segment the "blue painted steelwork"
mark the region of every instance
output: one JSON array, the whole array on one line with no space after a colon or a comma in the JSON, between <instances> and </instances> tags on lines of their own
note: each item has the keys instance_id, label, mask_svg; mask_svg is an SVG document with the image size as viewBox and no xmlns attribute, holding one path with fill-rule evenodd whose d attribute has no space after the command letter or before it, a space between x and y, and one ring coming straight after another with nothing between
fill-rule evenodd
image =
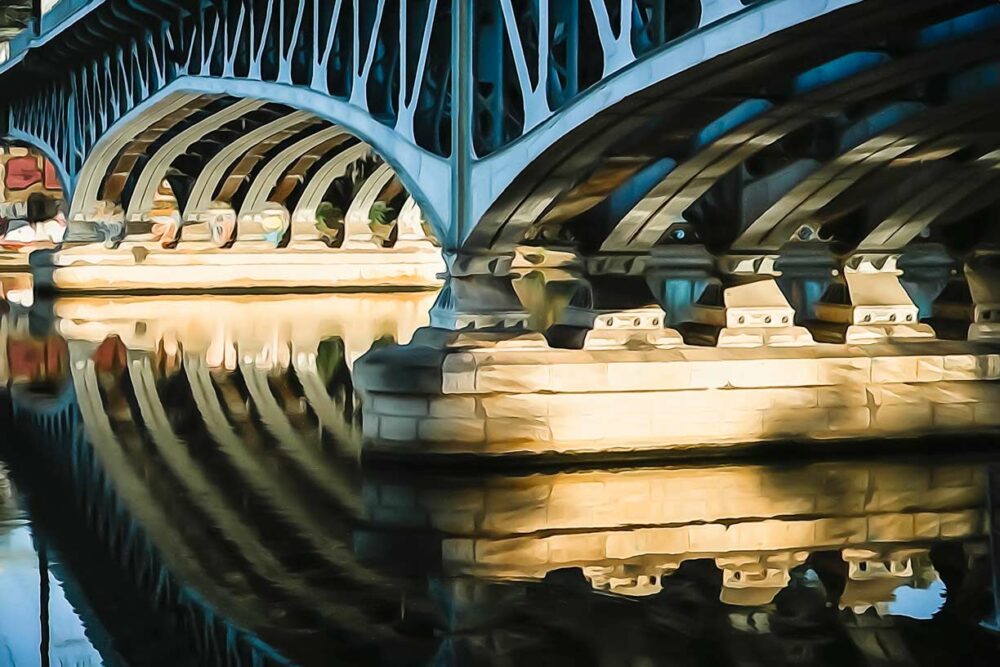
<instances>
[{"instance_id":1,"label":"blue painted steelwork","mask_svg":"<svg viewBox=\"0 0 1000 667\"><path fill-rule=\"evenodd\" d=\"M745 49L747 61L733 60L733 68L758 68L755 44L776 43L775 59L785 51L801 54L770 74L765 89L736 93L728 106L691 128L685 150L643 157L619 183L601 196L613 201L601 210L616 210L642 190L680 177L685 162L747 130L790 115L772 150L753 158L751 173L810 131L816 146L800 160L830 159L819 146L822 123L805 120L817 112L837 127L830 149L856 143L865 115L923 100L886 99L863 115L833 119L841 108L884 94L877 79L905 79L904 57L983 39L1000 24L1000 9L975 0L952 4L931 0L907 8L922 24L897 38L890 48L865 42L849 49L850 32L811 44L807 27L843 11L858 21L874 15L888 31L905 13L885 11L877 0L761 0L576 0L564 3L488 0L472 5L462 0L209 1L205 0L64 0L45 18L40 36L21 35L3 69L4 79L19 82L18 93L8 98L7 135L45 149L72 190L93 154L133 129L131 125L168 94L192 92L235 96L284 103L341 126L373 146L394 169L433 226L448 255L506 253L559 202L574 196L590 172L578 162L550 163L550 156L566 154L565 141L606 158L634 109L653 108L658 90L696 70L724 80L725 70L713 71L714 64ZM780 195L778 181L806 177L805 163L789 173L786 156L773 164L776 181L763 189ZM945 92L949 100L987 84L996 73L988 69ZM689 94L720 96L739 89L738 78L728 85ZM54 68L60 73L33 80L31 72ZM691 205L703 203L718 193L701 192ZM884 113L869 127L886 129ZM955 17L940 19L953 6ZM593 131L599 121L608 131Z\"/></svg>"},{"instance_id":2,"label":"blue painted steelwork","mask_svg":"<svg viewBox=\"0 0 1000 667\"><path fill-rule=\"evenodd\" d=\"M234 85L237 80L285 85L314 96L309 109L369 140L399 173L451 247L462 245L489 204L527 163L519 140L535 136L531 147L541 149L611 103L714 55L858 1L840 0L806 8L788 0L773 0L747 8L734 0L621 0L617 7L595 0L553 10L547 2L516 12L511 0L493 0L470 13L460 0L356 1L255 3L245 0L164 3L151 0L63 1L46 19L41 36L16 43L8 75L24 70L30 60L56 57L72 49L74 39L84 38L100 50L67 70L67 75L10 102L10 134L50 147L67 181L73 184L99 139L158 92L190 76L225 81L219 89L262 99L285 98L266 86ZM445 185L436 168L420 169L452 159L454 142L462 147ZM472 56L459 64L471 77L450 76L452 54L466 47ZM451 86L465 82L467 104L453 110ZM423 195L418 183L431 181L445 197ZM457 33L446 18L453 15L460 23ZM485 156L505 156L503 166ZM124 44L108 38L128 34ZM701 53L691 61L682 53ZM320 105L314 95L330 98Z\"/></svg>"},{"instance_id":3,"label":"blue painted steelwork","mask_svg":"<svg viewBox=\"0 0 1000 667\"><path fill-rule=\"evenodd\" d=\"M58 0L39 20L35 18L31 28L20 33L8 42L9 52L7 60L0 64L0 75L20 63L30 50L44 45L57 37L76 22L82 19L89 13L99 8L107 0Z\"/></svg>"}]
</instances>

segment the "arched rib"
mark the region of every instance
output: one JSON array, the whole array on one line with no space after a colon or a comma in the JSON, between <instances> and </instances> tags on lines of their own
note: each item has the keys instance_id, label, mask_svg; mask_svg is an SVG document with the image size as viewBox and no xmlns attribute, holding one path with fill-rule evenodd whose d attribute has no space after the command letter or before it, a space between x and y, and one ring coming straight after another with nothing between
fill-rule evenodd
<instances>
[{"instance_id":1,"label":"arched rib","mask_svg":"<svg viewBox=\"0 0 1000 667\"><path fill-rule=\"evenodd\" d=\"M260 212L278 181L292 163L306 153L317 151L325 153L351 137L341 126L332 126L323 129L293 144L268 161L254 179L239 211L239 218L241 222L247 217Z\"/></svg>"},{"instance_id":2,"label":"arched rib","mask_svg":"<svg viewBox=\"0 0 1000 667\"><path fill-rule=\"evenodd\" d=\"M959 207L967 205L970 199L993 201L1000 199L1000 188L995 187L996 180L1000 180L1000 150L995 150L982 156L969 165L958 168L902 205L874 229L858 246L858 250L870 252L902 249L921 234L921 232ZM976 198L973 194L991 185L990 192L985 198Z\"/></svg>"},{"instance_id":3,"label":"arched rib","mask_svg":"<svg viewBox=\"0 0 1000 667\"><path fill-rule=\"evenodd\" d=\"M348 167L372 151L371 147L366 144L362 143L350 147L332 157L309 179L297 204L292 217L293 233L293 238L316 238L316 211L333 182L346 174Z\"/></svg>"},{"instance_id":4,"label":"arched rib","mask_svg":"<svg viewBox=\"0 0 1000 667\"><path fill-rule=\"evenodd\" d=\"M364 181L350 205L345 216L345 242L370 241L373 236L369 225L370 219L370 213L379 196L396 176L389 164L383 164Z\"/></svg>"},{"instance_id":5,"label":"arched rib","mask_svg":"<svg viewBox=\"0 0 1000 667\"><path fill-rule=\"evenodd\" d=\"M904 128L880 135L830 162L793 189L749 226L733 246L744 249L763 248L776 249L789 240L796 229L813 218L816 213L865 177L900 160L906 160L911 153L925 153L940 150L944 156L953 148L954 140L948 136L979 120L991 112L987 106L973 104L939 109L915 120Z\"/></svg>"},{"instance_id":6,"label":"arched rib","mask_svg":"<svg viewBox=\"0 0 1000 667\"><path fill-rule=\"evenodd\" d=\"M191 220L212 202L215 194L231 169L246 152L270 138L302 130L312 124L316 124L320 121L307 112L293 112L284 117L261 126L243 136L238 140L226 146L207 163L195 182L183 216L184 221Z\"/></svg>"},{"instance_id":7,"label":"arched rib","mask_svg":"<svg viewBox=\"0 0 1000 667\"><path fill-rule=\"evenodd\" d=\"M86 218L93 214L93 210L101 194L101 188L112 164L126 147L147 130L163 119L190 107L190 114L200 108L191 105L202 96L197 94L177 93L159 101L140 113L134 118L126 121L114 132L103 137L93 149L84 164L75 189L70 210L70 220Z\"/></svg>"},{"instance_id":8,"label":"arched rib","mask_svg":"<svg viewBox=\"0 0 1000 667\"><path fill-rule=\"evenodd\" d=\"M255 100L241 100L183 130L161 147L145 165L137 181L126 210L126 221L136 221L149 212L153 205L153 197L174 160L207 135L225 125L263 106L266 102Z\"/></svg>"},{"instance_id":9,"label":"arched rib","mask_svg":"<svg viewBox=\"0 0 1000 667\"><path fill-rule=\"evenodd\" d=\"M671 224L682 221L684 212L710 190L723 177L757 154L817 119L857 102L868 99L958 65L973 62L987 54L990 48L987 43L973 48L962 44L896 61L823 87L789 104L779 106L727 134L681 164L657 184L616 226L603 245L603 250L645 250L658 243ZM924 105L913 103L914 108Z\"/></svg>"}]
</instances>

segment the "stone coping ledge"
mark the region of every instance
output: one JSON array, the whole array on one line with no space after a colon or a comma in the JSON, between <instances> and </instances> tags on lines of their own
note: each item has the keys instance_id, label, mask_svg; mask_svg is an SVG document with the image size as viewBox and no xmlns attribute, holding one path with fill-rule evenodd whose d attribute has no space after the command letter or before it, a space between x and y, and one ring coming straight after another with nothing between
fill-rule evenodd
<instances>
[{"instance_id":1,"label":"stone coping ledge","mask_svg":"<svg viewBox=\"0 0 1000 667\"><path fill-rule=\"evenodd\" d=\"M31 264L38 267L67 267L80 265L119 266L180 266L197 265L216 266L274 264L285 266L289 264L322 265L351 263L366 264L432 264L444 271L444 261L438 248L397 248L345 249L318 247L314 249L287 248L232 248L222 249L212 246L190 249L163 249L157 243L141 244L132 243L110 250L99 245L65 247L60 250L32 253Z\"/></svg>"},{"instance_id":2,"label":"stone coping ledge","mask_svg":"<svg viewBox=\"0 0 1000 667\"><path fill-rule=\"evenodd\" d=\"M8 271L25 272L30 271L30 266L29 257L31 251L21 251L6 249L0 249L0 271Z\"/></svg>"},{"instance_id":3,"label":"stone coping ledge","mask_svg":"<svg viewBox=\"0 0 1000 667\"><path fill-rule=\"evenodd\" d=\"M628 392L755 387L827 386L861 382L922 382L1000 379L1000 345L936 340L916 343L863 345L818 345L805 348L734 348L685 347L638 350L600 350L469 348L443 349L427 345L391 346L373 351L360 360L358 384L364 391L398 394L587 393L597 391Z\"/></svg>"},{"instance_id":4,"label":"stone coping ledge","mask_svg":"<svg viewBox=\"0 0 1000 667\"><path fill-rule=\"evenodd\" d=\"M285 253L271 251L266 253L164 254L151 255L140 261L130 254L94 260L34 260L40 252L32 256L32 267L38 291L126 293L130 292L213 291L251 291L263 289L312 290L353 288L398 288L441 287L445 265L438 252L396 254L380 251L353 253Z\"/></svg>"}]
</instances>

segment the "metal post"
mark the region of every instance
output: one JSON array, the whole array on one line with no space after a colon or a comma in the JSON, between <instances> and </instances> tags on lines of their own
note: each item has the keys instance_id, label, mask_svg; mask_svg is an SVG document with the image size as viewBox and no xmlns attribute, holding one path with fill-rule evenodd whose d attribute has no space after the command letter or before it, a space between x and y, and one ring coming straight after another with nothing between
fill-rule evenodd
<instances>
[{"instance_id":1,"label":"metal post","mask_svg":"<svg viewBox=\"0 0 1000 667\"><path fill-rule=\"evenodd\" d=\"M39 579L39 602L40 612L39 616L40 630L40 667L50 667L50 662L49 654L50 636L49 602L50 592L48 573L49 569L47 551L44 540L39 539L37 548Z\"/></svg>"},{"instance_id":2,"label":"metal post","mask_svg":"<svg viewBox=\"0 0 1000 667\"><path fill-rule=\"evenodd\" d=\"M471 0L452 0L452 51L451 55L452 119L452 183L451 238L447 240L448 249L457 252L465 236L466 226L471 225L471 164L473 156L472 137L473 76L473 45L472 40L474 13Z\"/></svg>"},{"instance_id":3,"label":"metal post","mask_svg":"<svg viewBox=\"0 0 1000 667\"><path fill-rule=\"evenodd\" d=\"M42 0L32 0L32 8L33 30L36 37L42 35L42 23L43 13Z\"/></svg>"}]
</instances>

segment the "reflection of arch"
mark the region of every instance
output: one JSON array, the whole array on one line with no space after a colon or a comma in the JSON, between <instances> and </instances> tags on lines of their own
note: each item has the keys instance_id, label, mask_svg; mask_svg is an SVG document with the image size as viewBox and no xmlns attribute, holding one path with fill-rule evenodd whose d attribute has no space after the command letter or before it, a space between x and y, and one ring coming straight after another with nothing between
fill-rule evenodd
<instances>
[{"instance_id":1,"label":"reflection of arch","mask_svg":"<svg viewBox=\"0 0 1000 667\"><path fill-rule=\"evenodd\" d=\"M98 452L99 474L106 475L113 493L123 498L124 512L134 516L151 537L153 547L206 606L267 638L308 628L322 635L319 648L411 641L385 620L400 609L399 583L358 563L350 549L350 524L360 516L354 492L332 517L329 503L318 502L312 492L329 493L336 482L320 473L304 494L301 466L276 465L271 439L259 442L237 436L218 394L233 373L212 377L204 363L185 353L180 374L162 375L153 352L127 350L127 368L117 367L124 345L116 338L105 345L106 370L101 372L93 358L94 344L73 343L74 380L88 438L70 437L76 447ZM245 489L217 483L235 472L257 497L251 500L244 498ZM179 401L197 406L184 405L185 419L175 419L168 410ZM414 615L426 615L427 607L418 602L405 605ZM292 447L315 446L303 438ZM333 462L317 458L328 473ZM299 551L304 541L316 553ZM272 613L275 607L288 611L288 615ZM219 448L222 459L208 451ZM294 655L299 648L282 646ZM190 419L193 413L205 422Z\"/></svg>"},{"instance_id":2,"label":"reflection of arch","mask_svg":"<svg viewBox=\"0 0 1000 667\"><path fill-rule=\"evenodd\" d=\"M341 338L336 337L321 341L316 351L293 350L293 365L296 376L309 403L324 429L331 433L336 444L347 447L350 454L360 455L356 434L348 433L345 424L353 425L354 411L354 387L347 364L346 350Z\"/></svg>"},{"instance_id":3,"label":"reflection of arch","mask_svg":"<svg viewBox=\"0 0 1000 667\"><path fill-rule=\"evenodd\" d=\"M268 373L256 367L253 363L240 362L240 374L256 409L261 416L266 429L271 434L282 453L292 460L306 477L311 479L320 488L324 488L338 499L338 503L346 507L357 506L349 483L343 476L342 471L331 465L330 460L309 443L305 442L290 422L288 417L275 398L268 381Z\"/></svg>"},{"instance_id":4,"label":"reflection of arch","mask_svg":"<svg viewBox=\"0 0 1000 667\"><path fill-rule=\"evenodd\" d=\"M222 532L225 539L239 546L239 551L249 562L256 573L276 585L300 604L316 610L324 617L326 623L334 627L359 629L367 626L377 634L378 626L369 626L368 621L356 608L323 598L322 593L294 574L290 574L278 558L258 536L251 526L212 481L188 450L189 445L181 441L174 433L158 394L157 384L148 355L129 353L128 374L144 426L156 450L158 457L182 484L192 498L196 498L199 509L205 512L214 526Z\"/></svg>"},{"instance_id":5,"label":"reflection of arch","mask_svg":"<svg viewBox=\"0 0 1000 667\"><path fill-rule=\"evenodd\" d=\"M178 574L197 588L211 592L212 598L222 603L230 616L246 627L263 627L267 622L264 610L256 609L231 597L225 589L215 585L216 579L203 568L203 561L197 554L176 521L176 507L169 512L154 498L152 490L138 473L127 452L136 452L135 448L124 448L112 425L111 417L101 398L102 390L94 362L90 357L91 345L72 343L70 349L74 385L88 440L95 452L103 470L111 480L116 492L148 533L153 543L171 547L163 550L165 559Z\"/></svg>"},{"instance_id":6,"label":"reflection of arch","mask_svg":"<svg viewBox=\"0 0 1000 667\"><path fill-rule=\"evenodd\" d=\"M229 381L223 376L213 376L203 362L194 355L186 355L184 362L184 370L194 403L213 441L251 489L255 492L293 525L297 535L309 541L319 555L337 572L359 581L365 581L371 594L383 595L389 590L387 583L374 573L359 565L346 545L336 535L336 522L323 507L317 507L307 495L301 493L301 480L273 462L263 451L234 430L217 395L217 383Z\"/></svg>"}]
</instances>

